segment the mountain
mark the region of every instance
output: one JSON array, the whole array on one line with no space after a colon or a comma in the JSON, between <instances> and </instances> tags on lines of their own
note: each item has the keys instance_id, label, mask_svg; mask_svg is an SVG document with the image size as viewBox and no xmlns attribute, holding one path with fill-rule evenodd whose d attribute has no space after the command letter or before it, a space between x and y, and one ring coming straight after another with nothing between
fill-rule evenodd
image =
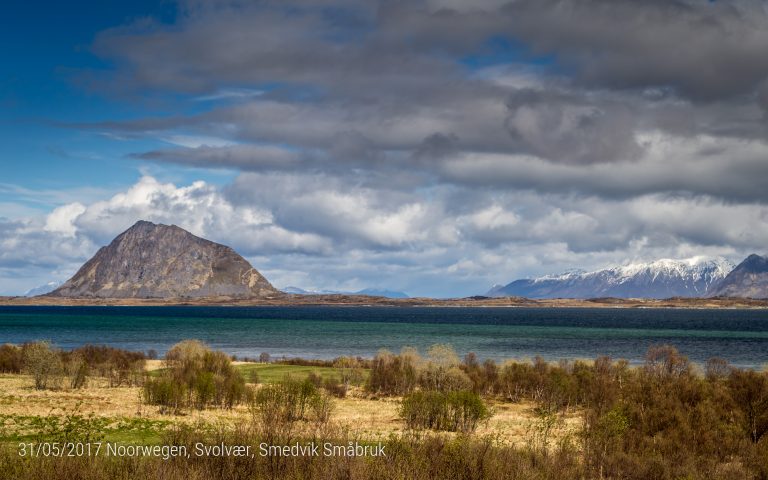
<instances>
[{"instance_id":1,"label":"mountain","mask_svg":"<svg viewBox=\"0 0 768 480\"><path fill-rule=\"evenodd\" d=\"M367 288L354 293L359 295L376 296L390 298L411 298L406 293L402 292L383 289Z\"/></svg>"},{"instance_id":2,"label":"mountain","mask_svg":"<svg viewBox=\"0 0 768 480\"><path fill-rule=\"evenodd\" d=\"M737 266L720 282L715 287L711 292L711 296L743 297L760 298L768 298L768 258L754 254L752 254Z\"/></svg>"},{"instance_id":3,"label":"mountain","mask_svg":"<svg viewBox=\"0 0 768 480\"><path fill-rule=\"evenodd\" d=\"M52 281L42 285L40 285L29 290L24 293L23 296L28 297L32 297L49 293L61 286L64 283L61 281Z\"/></svg>"},{"instance_id":4,"label":"mountain","mask_svg":"<svg viewBox=\"0 0 768 480\"><path fill-rule=\"evenodd\" d=\"M60 297L139 298L204 297L226 296L233 297L262 297L278 293L267 280L242 257L229 247L200 238L175 225L171 226L140 221L119 235L107 246L100 249L71 279L48 295Z\"/></svg>"},{"instance_id":5,"label":"mountain","mask_svg":"<svg viewBox=\"0 0 768 480\"><path fill-rule=\"evenodd\" d=\"M301 295L312 294L320 294L320 292L314 292L303 289L299 287L289 286L281 289L282 293L293 294Z\"/></svg>"},{"instance_id":6,"label":"mountain","mask_svg":"<svg viewBox=\"0 0 768 480\"><path fill-rule=\"evenodd\" d=\"M685 260L663 259L648 263L638 263L589 272L574 270L559 275L517 280L503 286L496 285L485 295L494 297L517 296L536 299L551 298L596 298L601 297L642 298L697 297L705 296L712 288L724 279L733 268L733 263L721 258L708 259L701 256Z\"/></svg>"},{"instance_id":7,"label":"mountain","mask_svg":"<svg viewBox=\"0 0 768 480\"><path fill-rule=\"evenodd\" d=\"M289 286L282 289L284 293L292 294L309 295L344 294L342 295L360 295L375 296L389 298L410 298L406 293L402 292L383 289L368 288L357 291L316 290L306 290L299 287Z\"/></svg>"}]
</instances>

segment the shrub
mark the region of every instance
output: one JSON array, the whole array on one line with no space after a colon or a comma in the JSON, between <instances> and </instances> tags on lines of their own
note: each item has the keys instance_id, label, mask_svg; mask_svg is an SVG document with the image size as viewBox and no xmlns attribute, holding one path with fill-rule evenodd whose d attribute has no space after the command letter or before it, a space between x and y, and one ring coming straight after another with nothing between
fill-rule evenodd
<instances>
[{"instance_id":1,"label":"shrub","mask_svg":"<svg viewBox=\"0 0 768 480\"><path fill-rule=\"evenodd\" d=\"M7 344L0 345L0 373L21 373L23 366L23 355L22 348L15 345Z\"/></svg>"},{"instance_id":2,"label":"shrub","mask_svg":"<svg viewBox=\"0 0 768 480\"><path fill-rule=\"evenodd\" d=\"M60 385L61 377L64 371L63 364L59 352L53 348L49 342L45 341L41 341L25 345L23 349L23 371L34 377L34 384L36 389L56 388Z\"/></svg>"},{"instance_id":3,"label":"shrub","mask_svg":"<svg viewBox=\"0 0 768 480\"><path fill-rule=\"evenodd\" d=\"M72 358L80 358L86 364L89 374L107 378L111 387L140 385L143 381L146 356L141 352L134 352L107 346L86 344L69 352L62 353L62 359L69 364Z\"/></svg>"},{"instance_id":4,"label":"shrub","mask_svg":"<svg viewBox=\"0 0 768 480\"><path fill-rule=\"evenodd\" d=\"M389 395L400 395L408 393L412 391L416 385L417 381L417 372L415 363L412 356L404 355L397 356L385 350L381 350L373 359L370 373L366 387L369 392Z\"/></svg>"},{"instance_id":5,"label":"shrub","mask_svg":"<svg viewBox=\"0 0 768 480\"><path fill-rule=\"evenodd\" d=\"M70 356L67 368L70 378L70 387L74 389L83 388L86 384L87 378L90 372L89 366L80 354Z\"/></svg>"},{"instance_id":6,"label":"shrub","mask_svg":"<svg viewBox=\"0 0 768 480\"><path fill-rule=\"evenodd\" d=\"M338 371L340 376L340 381L344 384L345 388L348 388L350 384L360 384L364 378L363 373L363 367L367 362L357 357L352 357L347 356L343 357L339 357L334 360L333 365Z\"/></svg>"},{"instance_id":7,"label":"shrub","mask_svg":"<svg viewBox=\"0 0 768 480\"><path fill-rule=\"evenodd\" d=\"M330 394L338 398L345 398L348 390L347 385L338 379L339 378L333 377L324 380L323 384L323 388Z\"/></svg>"},{"instance_id":8,"label":"shrub","mask_svg":"<svg viewBox=\"0 0 768 480\"><path fill-rule=\"evenodd\" d=\"M684 356L680 355L676 348L670 345L657 345L649 348L645 356L645 361L643 369L646 374L661 379L677 378L683 375L687 375L691 373L691 367L688 359Z\"/></svg>"},{"instance_id":9,"label":"shrub","mask_svg":"<svg viewBox=\"0 0 768 480\"><path fill-rule=\"evenodd\" d=\"M158 377L148 379L144 386L144 399L146 403L161 406L161 411L178 411L187 407L202 409L211 406L230 408L242 402L247 392L245 381L239 371L233 367L229 357L222 352L212 351L198 340L185 340L173 346L166 355L166 367Z\"/></svg>"},{"instance_id":10,"label":"shrub","mask_svg":"<svg viewBox=\"0 0 768 480\"><path fill-rule=\"evenodd\" d=\"M318 374L314 372L310 372L307 376L307 380L311 383L316 387L320 387L322 385L323 381L322 377Z\"/></svg>"},{"instance_id":11,"label":"shrub","mask_svg":"<svg viewBox=\"0 0 768 480\"><path fill-rule=\"evenodd\" d=\"M286 375L280 382L265 385L255 392L249 406L255 424L266 440L273 441L288 438L295 427L297 421L308 421L318 425L325 424L330 418L333 408L333 403L329 395L317 389L313 383L306 379L302 381Z\"/></svg>"},{"instance_id":12,"label":"shrub","mask_svg":"<svg viewBox=\"0 0 768 480\"><path fill-rule=\"evenodd\" d=\"M425 390L431 390L447 392L474 389L475 382L464 371L468 368L459 362L458 357L450 346L444 345L433 345L428 351L428 359L422 359L416 350L411 348L404 348L399 355L395 355L385 350L380 351L371 362L371 369L366 386L367 390L372 393L388 395L402 395L410 393L418 386Z\"/></svg>"},{"instance_id":13,"label":"shrub","mask_svg":"<svg viewBox=\"0 0 768 480\"><path fill-rule=\"evenodd\" d=\"M733 370L728 379L732 398L740 414L740 423L743 430L754 444L758 442L768 433L768 375L750 370Z\"/></svg>"},{"instance_id":14,"label":"shrub","mask_svg":"<svg viewBox=\"0 0 768 480\"><path fill-rule=\"evenodd\" d=\"M489 418L490 413L478 394L470 391L441 392L437 391L416 391L404 397L401 406L400 414L408 427L414 429L423 428L436 430L470 432L474 431L480 422Z\"/></svg>"},{"instance_id":15,"label":"shrub","mask_svg":"<svg viewBox=\"0 0 768 480\"><path fill-rule=\"evenodd\" d=\"M183 409L186 403L187 395L186 385L175 381L171 377L164 376L146 381L143 387L143 401L148 404L153 405L159 405L161 413L175 413Z\"/></svg>"}]
</instances>

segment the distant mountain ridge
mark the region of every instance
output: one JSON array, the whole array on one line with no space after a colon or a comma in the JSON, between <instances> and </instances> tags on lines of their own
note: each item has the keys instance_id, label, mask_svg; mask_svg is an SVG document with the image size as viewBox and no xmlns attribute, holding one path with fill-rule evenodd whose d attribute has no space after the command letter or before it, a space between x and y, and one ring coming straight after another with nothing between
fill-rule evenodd
<instances>
[{"instance_id":1,"label":"distant mountain ridge","mask_svg":"<svg viewBox=\"0 0 768 480\"><path fill-rule=\"evenodd\" d=\"M177 226L140 221L119 235L107 246L102 248L70 279L48 295L56 297L145 298L208 297L236 297L240 298L263 297L279 293L251 264L229 247L196 236Z\"/></svg>"},{"instance_id":2,"label":"distant mountain ridge","mask_svg":"<svg viewBox=\"0 0 768 480\"><path fill-rule=\"evenodd\" d=\"M694 257L690 259L681 260L663 259L647 263L637 263L589 272L578 270L572 270L559 275L552 275L533 278L516 280L506 285L493 287L486 295L493 297L516 296L536 299L559 298L596 298L600 297L639 298L698 297L707 296L715 286L719 285L734 268L734 264L723 258Z\"/></svg>"},{"instance_id":3,"label":"distant mountain ridge","mask_svg":"<svg viewBox=\"0 0 768 480\"><path fill-rule=\"evenodd\" d=\"M368 288L354 292L350 291L322 290L307 290L299 287L289 286L282 289L283 293L306 295L344 294L345 295L359 295L376 296L388 298L410 298L410 296L404 292L388 290L384 289Z\"/></svg>"},{"instance_id":4,"label":"distant mountain ridge","mask_svg":"<svg viewBox=\"0 0 768 480\"><path fill-rule=\"evenodd\" d=\"M28 297L32 297L49 293L60 287L64 282L62 281L52 281L42 285L38 286L28 290L22 296Z\"/></svg>"}]
</instances>

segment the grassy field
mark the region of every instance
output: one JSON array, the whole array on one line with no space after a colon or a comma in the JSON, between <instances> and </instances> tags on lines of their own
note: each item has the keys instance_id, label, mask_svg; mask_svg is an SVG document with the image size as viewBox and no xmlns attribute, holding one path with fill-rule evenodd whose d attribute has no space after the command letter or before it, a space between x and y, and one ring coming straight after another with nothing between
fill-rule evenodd
<instances>
[{"instance_id":1,"label":"grassy field","mask_svg":"<svg viewBox=\"0 0 768 480\"><path fill-rule=\"evenodd\" d=\"M249 381L253 378L252 374L255 372L260 383L273 383L281 380L287 376L305 379L310 373L320 376L321 379L342 378L342 369L333 367L313 366L294 365L267 363L260 363L236 361L232 363L243 375L245 379ZM158 360L147 360L147 371L158 373L162 368L162 361ZM362 382L366 379L369 372L365 369L361 369L360 372Z\"/></svg>"},{"instance_id":2,"label":"grassy field","mask_svg":"<svg viewBox=\"0 0 768 480\"><path fill-rule=\"evenodd\" d=\"M768 374L735 368L720 359L712 359L702 371L668 345L649 348L644 365L632 368L625 362L601 358L588 362L547 362L539 358L528 362L482 363L469 354L461 363L446 345L429 348L427 360L408 350L398 355L384 352L365 364L369 371L280 364L232 363L226 353L206 351L199 342L185 341L169 354L166 363L155 360L134 364L135 370L117 382L118 370L100 370L95 359L92 372L107 372L108 378L90 377L82 388L73 389L78 356L69 357L67 382L52 382L40 389L42 367L57 366L58 354L39 344L26 347L24 373L0 374L0 478L41 479L166 478L170 480L253 479L419 479L547 479L576 478L693 480L768 479ZM273 453L242 459L225 455L201 455L170 460L137 456L103 458L44 456L34 459L19 453L20 447L45 444L113 442L156 447L205 445L273 445L280 448L307 443L340 446L384 444L390 454L379 459L351 454L314 456ZM239 401L224 403L211 393L241 392ZM472 411L479 412L470 427L450 428ZM95 349L88 359L101 352L111 355L113 368L126 353ZM356 377L347 391L332 378ZM12 365L18 350L5 348L5 365ZM142 367L152 372L151 377L143 376Z\"/></svg>"},{"instance_id":3,"label":"grassy field","mask_svg":"<svg viewBox=\"0 0 768 480\"><path fill-rule=\"evenodd\" d=\"M31 376L18 374L0 374L0 442L25 441L55 436L68 426L67 417L77 416L103 435L103 440L142 443L156 443L164 430L178 424L237 425L250 418L250 412L243 404L229 410L221 409L189 410L179 415L160 414L158 407L142 405L140 387L109 387L104 379L90 379L88 385L81 389L35 390ZM361 387L353 387L346 398L334 400L333 421L339 427L360 438L377 439L404 432L405 426L399 415L399 397L376 398L366 394ZM505 444L523 445L531 429L536 427L537 419L532 402L507 403L496 402L491 404L493 415L488 422L478 428L477 435L492 435ZM257 371L261 382L268 383L280 380L287 374L302 378L312 372L325 377L338 376L336 368L286 365L240 363L236 366L247 376L250 371ZM576 411L567 414L556 435L564 435L575 430L581 421ZM148 369L157 369L160 362L148 362Z\"/></svg>"}]
</instances>

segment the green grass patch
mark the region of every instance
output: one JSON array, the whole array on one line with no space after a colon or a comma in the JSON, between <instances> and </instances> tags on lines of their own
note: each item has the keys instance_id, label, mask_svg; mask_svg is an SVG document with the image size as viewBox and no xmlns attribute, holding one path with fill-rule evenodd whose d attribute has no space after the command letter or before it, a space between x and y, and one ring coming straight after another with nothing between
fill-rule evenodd
<instances>
[{"instance_id":1,"label":"green grass patch","mask_svg":"<svg viewBox=\"0 0 768 480\"><path fill-rule=\"evenodd\" d=\"M311 373L318 375L323 379L335 377L340 379L342 375L342 369L333 367L302 366L297 365L269 364L249 363L235 366L243 375L246 381L251 381L251 377L252 372L256 372L260 383L274 383L280 381L287 375L303 379ZM362 370L363 380L367 378L368 370Z\"/></svg>"},{"instance_id":2,"label":"green grass patch","mask_svg":"<svg viewBox=\"0 0 768 480\"><path fill-rule=\"evenodd\" d=\"M47 416L29 415L0 415L0 443L18 442L69 441L102 441L141 444L152 444L160 442L163 433L172 422L164 420L153 420L133 417L115 418L73 415L51 415Z\"/></svg>"}]
</instances>

